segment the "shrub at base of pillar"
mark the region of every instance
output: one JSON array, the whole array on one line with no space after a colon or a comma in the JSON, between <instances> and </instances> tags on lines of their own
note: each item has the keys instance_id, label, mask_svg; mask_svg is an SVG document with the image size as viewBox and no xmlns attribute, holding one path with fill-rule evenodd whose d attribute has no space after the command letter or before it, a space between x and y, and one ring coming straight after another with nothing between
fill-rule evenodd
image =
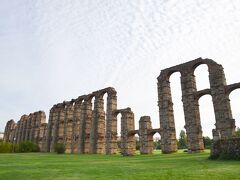
<instances>
[{"instance_id":1,"label":"shrub at base of pillar","mask_svg":"<svg viewBox=\"0 0 240 180\"><path fill-rule=\"evenodd\" d=\"M240 138L234 138L230 139L223 139L215 141L214 141L213 145L211 149L211 154L209 158L210 159L225 159L240 160Z\"/></svg>"}]
</instances>

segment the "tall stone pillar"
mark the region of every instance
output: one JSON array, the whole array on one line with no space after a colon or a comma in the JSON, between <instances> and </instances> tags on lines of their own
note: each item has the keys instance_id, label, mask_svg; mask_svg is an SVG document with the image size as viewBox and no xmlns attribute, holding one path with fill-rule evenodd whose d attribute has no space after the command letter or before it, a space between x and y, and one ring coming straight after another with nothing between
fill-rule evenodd
<instances>
[{"instance_id":1,"label":"tall stone pillar","mask_svg":"<svg viewBox=\"0 0 240 180\"><path fill-rule=\"evenodd\" d=\"M72 123L73 125L74 111L74 107L73 105L74 101L72 101L68 103L67 102L66 107L65 119L64 130L64 144L66 149L66 153L71 153L72 149L71 148L72 135L73 129Z\"/></svg>"},{"instance_id":2,"label":"tall stone pillar","mask_svg":"<svg viewBox=\"0 0 240 180\"><path fill-rule=\"evenodd\" d=\"M29 117L30 122L29 125L29 141L33 141L33 138L34 124L36 116L33 112Z\"/></svg>"},{"instance_id":3,"label":"tall stone pillar","mask_svg":"<svg viewBox=\"0 0 240 180\"><path fill-rule=\"evenodd\" d=\"M104 154L105 152L105 119L104 104L103 95L100 93L102 92L96 92L95 95L94 107L92 121L92 126L90 138L91 140L90 146L91 144L90 153Z\"/></svg>"},{"instance_id":4,"label":"tall stone pillar","mask_svg":"<svg viewBox=\"0 0 240 180\"><path fill-rule=\"evenodd\" d=\"M117 115L114 113L117 109L117 93L114 89L110 89L112 90L108 92L107 103L106 121L106 154L113 154L117 153L117 148L118 150L117 143Z\"/></svg>"},{"instance_id":5,"label":"tall stone pillar","mask_svg":"<svg viewBox=\"0 0 240 180\"><path fill-rule=\"evenodd\" d=\"M85 122L85 131L84 146L84 153L90 153L90 135L91 131L92 119L92 106L91 99L89 99L85 105L86 116L84 117L86 117Z\"/></svg>"},{"instance_id":6,"label":"tall stone pillar","mask_svg":"<svg viewBox=\"0 0 240 180\"><path fill-rule=\"evenodd\" d=\"M76 153L80 152L79 147L80 139L79 141L79 136L82 132L82 129L81 131L80 127L81 111L83 107L82 108L82 103L84 98L85 97L81 96L77 98L75 102L74 109L74 115L72 127L72 146L71 144L72 148L72 153Z\"/></svg>"},{"instance_id":7,"label":"tall stone pillar","mask_svg":"<svg viewBox=\"0 0 240 180\"><path fill-rule=\"evenodd\" d=\"M25 138L24 137L25 141L30 141L30 133L31 123L32 113L30 113L27 119L26 129Z\"/></svg>"},{"instance_id":8,"label":"tall stone pillar","mask_svg":"<svg viewBox=\"0 0 240 180\"><path fill-rule=\"evenodd\" d=\"M168 74L161 72L160 76L158 78L158 102L160 119L161 137L161 142L162 152L165 153L169 153L176 152L177 150L177 144L175 126L173 109L173 105L172 101L170 84Z\"/></svg>"},{"instance_id":9,"label":"tall stone pillar","mask_svg":"<svg viewBox=\"0 0 240 180\"><path fill-rule=\"evenodd\" d=\"M196 86L195 77L192 69L190 69L182 72L181 80L182 94L182 100L184 109L185 121L185 127L187 136L188 150L190 153L193 152L200 152L204 150L204 147L202 133L202 129L200 120L199 105L197 97L195 95L196 91Z\"/></svg>"},{"instance_id":10,"label":"tall stone pillar","mask_svg":"<svg viewBox=\"0 0 240 180\"><path fill-rule=\"evenodd\" d=\"M45 146L46 140L46 135L47 127L47 123L42 123L40 127L39 135L38 142L39 147L41 152L45 152L46 150Z\"/></svg>"},{"instance_id":11,"label":"tall stone pillar","mask_svg":"<svg viewBox=\"0 0 240 180\"><path fill-rule=\"evenodd\" d=\"M58 120L57 118L58 124L57 139L57 143L64 143L64 132L65 116L66 108L66 104L65 102L59 105L59 107Z\"/></svg>"},{"instance_id":12,"label":"tall stone pillar","mask_svg":"<svg viewBox=\"0 0 240 180\"><path fill-rule=\"evenodd\" d=\"M17 144L19 144L21 142L21 138L22 126L22 122L21 118L20 118L18 126L19 126L18 129L18 133L17 138L18 136L17 140Z\"/></svg>"},{"instance_id":13,"label":"tall stone pillar","mask_svg":"<svg viewBox=\"0 0 240 180\"><path fill-rule=\"evenodd\" d=\"M79 135L79 139L78 137L79 143L78 152L82 154L84 153L85 140L85 136L86 120L86 108L87 104L86 106L87 103L85 99L84 100L84 101L81 107L80 118Z\"/></svg>"},{"instance_id":14,"label":"tall stone pillar","mask_svg":"<svg viewBox=\"0 0 240 180\"><path fill-rule=\"evenodd\" d=\"M22 117L21 115L20 122L20 127L18 133L18 137L19 135L18 139L18 143L19 143L23 142L24 132L24 123L25 115L23 115Z\"/></svg>"},{"instance_id":15,"label":"tall stone pillar","mask_svg":"<svg viewBox=\"0 0 240 180\"><path fill-rule=\"evenodd\" d=\"M15 138L16 124L14 121L13 122L10 135L10 143L14 144Z\"/></svg>"},{"instance_id":16,"label":"tall stone pillar","mask_svg":"<svg viewBox=\"0 0 240 180\"><path fill-rule=\"evenodd\" d=\"M211 91L212 98L213 102L216 121L216 128L213 132L213 136L215 140L221 138L221 139L225 139L233 137L235 134L235 121L232 116L230 101L228 95L225 91L226 81L225 75L222 66L218 64L213 64L215 65L209 65L209 76Z\"/></svg>"},{"instance_id":17,"label":"tall stone pillar","mask_svg":"<svg viewBox=\"0 0 240 180\"><path fill-rule=\"evenodd\" d=\"M91 104L92 95L89 95L89 96L85 98L83 104L81 112L80 126L79 143L79 153L89 153L90 151L90 135L91 131L92 117L92 102Z\"/></svg>"},{"instance_id":18,"label":"tall stone pillar","mask_svg":"<svg viewBox=\"0 0 240 180\"><path fill-rule=\"evenodd\" d=\"M45 150L46 152L50 152L50 148L52 139L52 135L53 123L53 119L55 108L55 106L53 106L50 111L49 116L49 120L47 126L46 139L46 143Z\"/></svg>"},{"instance_id":19,"label":"tall stone pillar","mask_svg":"<svg viewBox=\"0 0 240 180\"><path fill-rule=\"evenodd\" d=\"M15 132L15 139L14 143L17 144L18 144L20 140L19 139L20 135L19 137L20 125L20 120L19 122L18 120L17 125Z\"/></svg>"},{"instance_id":20,"label":"tall stone pillar","mask_svg":"<svg viewBox=\"0 0 240 180\"><path fill-rule=\"evenodd\" d=\"M21 139L22 143L24 141L26 141L25 138L27 130L27 122L28 116L27 115L23 115L22 124L22 128Z\"/></svg>"},{"instance_id":21,"label":"tall stone pillar","mask_svg":"<svg viewBox=\"0 0 240 180\"><path fill-rule=\"evenodd\" d=\"M54 146L57 142L58 135L59 123L60 108L61 104L58 104L54 106L54 108L52 120L52 124L51 139L50 148L50 152L54 152Z\"/></svg>"},{"instance_id":22,"label":"tall stone pillar","mask_svg":"<svg viewBox=\"0 0 240 180\"><path fill-rule=\"evenodd\" d=\"M46 122L46 117L45 112L41 111L37 111L39 112L36 112L36 118L34 132L34 138L33 142L36 144L39 144L40 128L42 126L40 125Z\"/></svg>"},{"instance_id":23,"label":"tall stone pillar","mask_svg":"<svg viewBox=\"0 0 240 180\"><path fill-rule=\"evenodd\" d=\"M140 118L139 125L139 133L140 149L140 153L143 154L152 154L153 150L153 136L151 132L152 128L152 125L151 120L149 116L144 116Z\"/></svg>"},{"instance_id":24,"label":"tall stone pillar","mask_svg":"<svg viewBox=\"0 0 240 180\"><path fill-rule=\"evenodd\" d=\"M67 133L67 126L68 116L67 118L68 114L67 116L68 112L68 107L70 103L71 102L64 102L65 106L64 111L64 116L63 131L63 143L65 147L66 150Z\"/></svg>"},{"instance_id":25,"label":"tall stone pillar","mask_svg":"<svg viewBox=\"0 0 240 180\"><path fill-rule=\"evenodd\" d=\"M17 123L15 123L14 126L12 139L11 143L14 144L16 144L17 130Z\"/></svg>"},{"instance_id":26,"label":"tall stone pillar","mask_svg":"<svg viewBox=\"0 0 240 180\"><path fill-rule=\"evenodd\" d=\"M9 120L11 121L8 121L5 127L4 135L3 140L6 142L11 142L12 137L11 136L12 132L15 127L15 123L14 120Z\"/></svg>"},{"instance_id":27,"label":"tall stone pillar","mask_svg":"<svg viewBox=\"0 0 240 180\"><path fill-rule=\"evenodd\" d=\"M135 138L134 134L130 134L131 131L135 130L134 117L134 115L130 108L128 108L126 109L121 111L122 116L121 119L121 151L122 155L126 156L133 155L135 154L136 146Z\"/></svg>"}]
</instances>

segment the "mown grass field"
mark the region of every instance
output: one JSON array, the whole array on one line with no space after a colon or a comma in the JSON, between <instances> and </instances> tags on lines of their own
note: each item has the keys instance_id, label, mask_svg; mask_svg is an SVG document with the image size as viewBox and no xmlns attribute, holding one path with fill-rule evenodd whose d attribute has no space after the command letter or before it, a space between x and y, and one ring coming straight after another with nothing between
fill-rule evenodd
<instances>
[{"instance_id":1,"label":"mown grass field","mask_svg":"<svg viewBox=\"0 0 240 180\"><path fill-rule=\"evenodd\" d=\"M25 153L11 154L0 154L0 179L8 180L9 179L62 179L165 179L177 179L175 180L184 179L205 179L203 180L212 179L240 179L240 161L208 160L209 151L199 154L189 154L181 152L174 154L160 154L160 152L156 152L152 155L136 155L132 157L123 157L120 155L113 155L109 156L105 155L68 155L70 154L61 155L46 153Z\"/></svg>"}]
</instances>

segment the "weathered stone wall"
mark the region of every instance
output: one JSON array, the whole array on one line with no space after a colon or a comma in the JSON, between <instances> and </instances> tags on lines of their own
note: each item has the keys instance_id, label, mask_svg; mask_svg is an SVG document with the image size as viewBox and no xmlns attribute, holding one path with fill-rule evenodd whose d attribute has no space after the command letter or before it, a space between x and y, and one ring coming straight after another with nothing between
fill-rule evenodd
<instances>
[{"instance_id":1,"label":"weathered stone wall","mask_svg":"<svg viewBox=\"0 0 240 180\"><path fill-rule=\"evenodd\" d=\"M46 128L42 128L42 125L46 126L46 117L44 112L42 111L37 111L39 112L31 113L28 115L23 115L17 123L16 123L12 120L8 121L5 128L4 137L4 141L16 144L26 141L31 141L39 145L42 151L45 151L44 147L43 149L44 143L45 145L44 139L46 139L46 135L45 134Z\"/></svg>"},{"instance_id":2,"label":"weathered stone wall","mask_svg":"<svg viewBox=\"0 0 240 180\"><path fill-rule=\"evenodd\" d=\"M39 138L39 142L41 151L52 152L54 151L54 145L57 143L64 143L67 153L83 153L112 154L117 152L117 118L113 113L117 108L117 99L116 92L114 88L109 87L92 93L87 95L80 96L76 99L57 104L52 107L50 111L48 124L43 124L39 123L38 116L34 113L29 115L27 119L31 119L30 124L27 122L22 124L22 121L19 122L19 131L16 127L17 133L22 132L22 126L26 128L26 132L25 137L31 137L32 142ZM104 102L103 96L107 93L107 102ZM40 125L40 129L35 129L31 127L37 127ZM104 106L106 106L106 113L104 110Z\"/></svg>"}]
</instances>

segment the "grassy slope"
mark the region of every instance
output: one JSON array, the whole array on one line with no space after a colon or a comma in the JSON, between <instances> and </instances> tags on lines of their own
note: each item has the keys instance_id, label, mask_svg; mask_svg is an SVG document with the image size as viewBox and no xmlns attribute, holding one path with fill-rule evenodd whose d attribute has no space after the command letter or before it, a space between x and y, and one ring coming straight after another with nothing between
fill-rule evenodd
<instances>
[{"instance_id":1,"label":"grassy slope","mask_svg":"<svg viewBox=\"0 0 240 180\"><path fill-rule=\"evenodd\" d=\"M179 153L168 155L163 155L158 152L153 155L138 155L131 157L123 157L119 155L106 156L104 155L59 155L46 153L18 154L0 154L0 179L81 179L179 179L240 179L240 161L212 161L207 159L209 152L198 154L188 154L179 152Z\"/></svg>"}]
</instances>

